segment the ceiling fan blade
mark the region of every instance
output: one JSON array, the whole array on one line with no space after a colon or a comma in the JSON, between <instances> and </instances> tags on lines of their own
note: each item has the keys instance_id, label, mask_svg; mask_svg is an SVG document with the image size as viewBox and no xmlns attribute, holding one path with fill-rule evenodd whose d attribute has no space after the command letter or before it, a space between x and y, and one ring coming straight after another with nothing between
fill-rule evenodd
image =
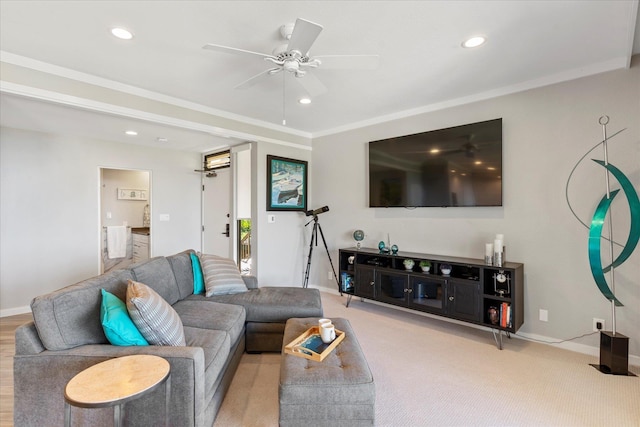
<instances>
[{"instance_id":1,"label":"ceiling fan blade","mask_svg":"<svg viewBox=\"0 0 640 427\"><path fill-rule=\"evenodd\" d=\"M254 57L258 56L264 58L271 58L275 59L274 55L265 54L231 47L213 44L207 44L202 47L205 49L212 50L218 52L230 54L235 54Z\"/></svg>"},{"instance_id":2,"label":"ceiling fan blade","mask_svg":"<svg viewBox=\"0 0 640 427\"><path fill-rule=\"evenodd\" d=\"M325 55L321 56L314 56L313 59L318 59L321 63L320 67L324 69L376 69L379 64L379 55Z\"/></svg>"},{"instance_id":3,"label":"ceiling fan blade","mask_svg":"<svg viewBox=\"0 0 640 427\"><path fill-rule=\"evenodd\" d=\"M289 51L294 50L299 51L302 55L306 55L310 48L317 38L323 28L321 25L299 18L296 21L287 49Z\"/></svg>"},{"instance_id":4,"label":"ceiling fan blade","mask_svg":"<svg viewBox=\"0 0 640 427\"><path fill-rule=\"evenodd\" d=\"M310 96L315 97L323 94L327 92L327 87L313 74L308 72L303 76L296 79Z\"/></svg>"},{"instance_id":5,"label":"ceiling fan blade","mask_svg":"<svg viewBox=\"0 0 640 427\"><path fill-rule=\"evenodd\" d=\"M234 89L245 89L250 87L267 77L282 71L282 68L271 68L260 73L248 79L234 87Z\"/></svg>"}]
</instances>

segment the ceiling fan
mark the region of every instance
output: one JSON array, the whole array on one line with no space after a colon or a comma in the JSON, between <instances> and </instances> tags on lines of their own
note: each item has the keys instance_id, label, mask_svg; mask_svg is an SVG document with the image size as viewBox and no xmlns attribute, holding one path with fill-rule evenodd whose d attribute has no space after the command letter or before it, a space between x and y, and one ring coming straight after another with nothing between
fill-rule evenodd
<instances>
[{"instance_id":1,"label":"ceiling fan","mask_svg":"<svg viewBox=\"0 0 640 427\"><path fill-rule=\"evenodd\" d=\"M308 71L313 68L336 69L375 69L378 64L379 55L341 55L309 56L309 50L323 29L321 25L299 18L294 23L287 24L280 26L280 35L289 42L274 49L273 54L260 53L232 47L213 44L207 44L202 48L219 52L246 56L254 58L261 58L274 66L242 82L234 88L239 89L246 89L268 77L286 71L299 78L298 80L310 96L319 96L328 90L317 77Z\"/></svg>"}]
</instances>

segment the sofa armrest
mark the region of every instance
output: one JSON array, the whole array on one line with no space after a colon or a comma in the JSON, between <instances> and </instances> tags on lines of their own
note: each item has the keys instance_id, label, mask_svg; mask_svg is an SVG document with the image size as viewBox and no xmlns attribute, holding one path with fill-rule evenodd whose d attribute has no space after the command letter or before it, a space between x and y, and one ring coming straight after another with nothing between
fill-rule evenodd
<instances>
[{"instance_id":1,"label":"sofa armrest","mask_svg":"<svg viewBox=\"0 0 640 427\"><path fill-rule=\"evenodd\" d=\"M242 279L243 279L248 289L257 289L258 287L258 283L257 278L256 276L248 275L242 275Z\"/></svg>"},{"instance_id":2,"label":"sofa armrest","mask_svg":"<svg viewBox=\"0 0 640 427\"><path fill-rule=\"evenodd\" d=\"M34 322L31 321L18 327L15 332L15 354L20 355L25 354L38 354L46 349L40 339Z\"/></svg>"},{"instance_id":3,"label":"sofa armrest","mask_svg":"<svg viewBox=\"0 0 640 427\"><path fill-rule=\"evenodd\" d=\"M62 351L43 351L36 355L15 355L14 360L14 425L64 425L64 390L70 379L83 370L93 365L112 358L136 354L149 354L162 357L169 361L171 368L171 398L169 407L170 425L195 426L202 424L205 408L204 396L205 370L203 349L198 347L146 346L120 347L109 345L88 345ZM164 387L160 387L147 398L137 400L126 404L131 408L127 413L136 415L135 425L158 425L158 421L164 413ZM112 410L78 410L72 417L83 420L83 425L106 425L113 419Z\"/></svg>"}]
</instances>

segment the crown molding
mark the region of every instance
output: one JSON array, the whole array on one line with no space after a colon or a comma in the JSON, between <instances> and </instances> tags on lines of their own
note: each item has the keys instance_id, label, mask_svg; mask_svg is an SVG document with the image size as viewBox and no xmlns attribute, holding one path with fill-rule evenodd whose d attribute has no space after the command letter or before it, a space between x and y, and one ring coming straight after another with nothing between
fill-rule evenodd
<instances>
[{"instance_id":1,"label":"crown molding","mask_svg":"<svg viewBox=\"0 0 640 427\"><path fill-rule=\"evenodd\" d=\"M128 94L171 105L222 118L295 136L311 139L312 134L283 126L216 109L199 104L122 83L74 70L4 51L0 51L0 61L10 64L77 81Z\"/></svg>"},{"instance_id":2,"label":"crown molding","mask_svg":"<svg viewBox=\"0 0 640 427\"><path fill-rule=\"evenodd\" d=\"M402 119L449 108L486 100L564 82L619 69L628 68L629 57L621 57L585 67L581 67L563 72L492 90L428 105L413 109L405 110L382 116L319 132L313 134L313 138L323 137Z\"/></svg>"}]
</instances>

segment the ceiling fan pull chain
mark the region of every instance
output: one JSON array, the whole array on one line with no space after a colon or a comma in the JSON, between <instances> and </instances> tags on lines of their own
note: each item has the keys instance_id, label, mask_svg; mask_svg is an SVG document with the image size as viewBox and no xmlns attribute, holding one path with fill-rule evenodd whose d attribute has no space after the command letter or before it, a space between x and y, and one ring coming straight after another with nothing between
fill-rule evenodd
<instances>
[{"instance_id":1,"label":"ceiling fan pull chain","mask_svg":"<svg viewBox=\"0 0 640 427\"><path fill-rule=\"evenodd\" d=\"M284 126L286 126L285 104L285 74L287 73L282 73L283 81L283 86L282 84L283 89L282 115L283 115L282 124Z\"/></svg>"}]
</instances>

